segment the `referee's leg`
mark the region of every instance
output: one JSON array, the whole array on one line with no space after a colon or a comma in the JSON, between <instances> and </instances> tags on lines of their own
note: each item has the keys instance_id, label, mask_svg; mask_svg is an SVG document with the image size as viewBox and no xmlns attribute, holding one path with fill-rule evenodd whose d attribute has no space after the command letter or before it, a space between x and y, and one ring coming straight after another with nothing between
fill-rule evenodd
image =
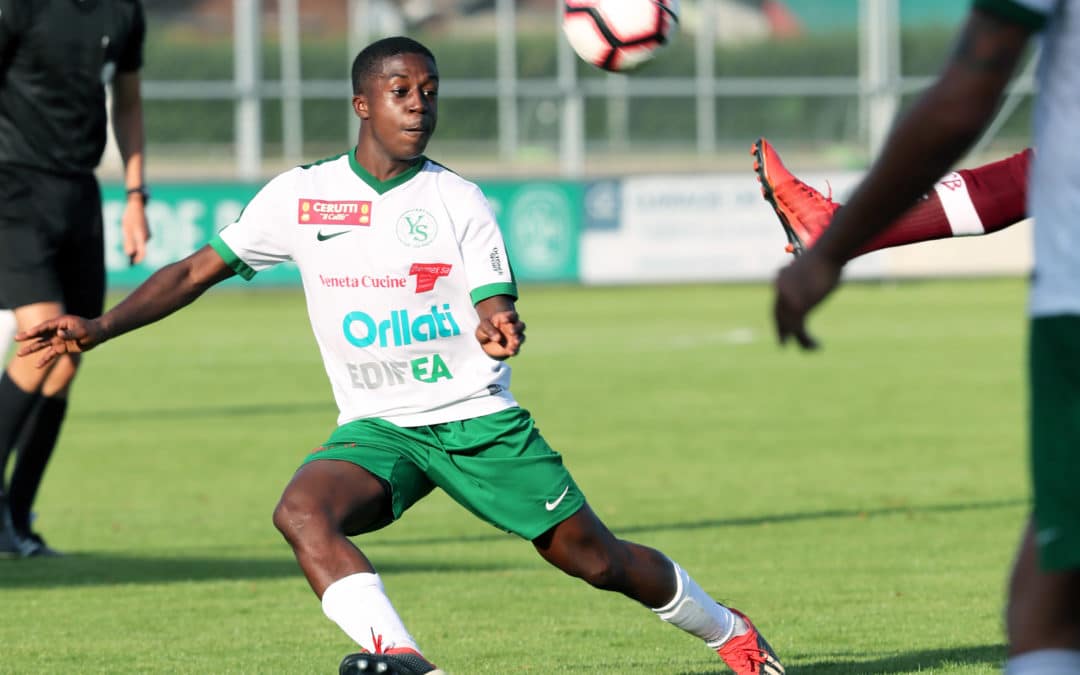
<instances>
[{"instance_id":1,"label":"referee's leg","mask_svg":"<svg viewBox=\"0 0 1080 675\"><path fill-rule=\"evenodd\" d=\"M47 369L38 368L33 357L11 359L0 382L0 467L6 467L13 449L18 448L18 456L11 479L4 492L10 522L19 536L31 536L31 510L48 462L51 457L66 412L68 391L79 366L79 355L65 355ZM15 308L16 328L24 330L65 313L60 302L41 302Z\"/></svg>"}]
</instances>

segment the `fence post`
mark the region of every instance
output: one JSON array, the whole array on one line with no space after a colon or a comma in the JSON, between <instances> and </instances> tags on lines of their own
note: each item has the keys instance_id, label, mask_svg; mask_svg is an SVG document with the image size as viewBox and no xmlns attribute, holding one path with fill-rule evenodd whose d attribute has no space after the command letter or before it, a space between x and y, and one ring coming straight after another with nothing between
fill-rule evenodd
<instances>
[{"instance_id":1,"label":"fence post","mask_svg":"<svg viewBox=\"0 0 1080 675\"><path fill-rule=\"evenodd\" d=\"M860 0L859 11L860 22L859 39L860 63L860 106L864 135L871 157L876 157L884 143L898 109L900 80L899 45L899 12L897 0Z\"/></svg>"},{"instance_id":2,"label":"fence post","mask_svg":"<svg viewBox=\"0 0 1080 675\"><path fill-rule=\"evenodd\" d=\"M585 147L584 96L578 84L576 69L578 60L564 36L561 27L562 23L563 3L557 1L555 8L557 55L557 76L558 88L562 96L560 130L560 143L559 154L561 175L566 178L579 178L584 174Z\"/></svg>"},{"instance_id":3,"label":"fence post","mask_svg":"<svg viewBox=\"0 0 1080 675\"><path fill-rule=\"evenodd\" d=\"M261 151L262 129L260 86L261 80L261 0L234 0L234 84L236 99L234 123L236 138L236 154L237 172L243 180L256 180L261 172Z\"/></svg>"},{"instance_id":4,"label":"fence post","mask_svg":"<svg viewBox=\"0 0 1080 675\"><path fill-rule=\"evenodd\" d=\"M291 164L301 164L303 149L303 129L302 108L299 0L279 0L278 8L282 96L282 128L283 156Z\"/></svg>"}]
</instances>

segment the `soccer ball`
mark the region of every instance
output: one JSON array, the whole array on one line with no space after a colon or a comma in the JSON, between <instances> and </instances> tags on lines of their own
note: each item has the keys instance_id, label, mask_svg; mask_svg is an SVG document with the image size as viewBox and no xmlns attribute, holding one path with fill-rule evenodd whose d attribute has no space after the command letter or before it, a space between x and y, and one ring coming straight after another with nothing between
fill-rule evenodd
<instances>
[{"instance_id":1,"label":"soccer ball","mask_svg":"<svg viewBox=\"0 0 1080 675\"><path fill-rule=\"evenodd\" d=\"M608 71L619 72L631 70L652 59L662 47L672 41L678 30L679 0L564 0L563 29L570 45L583 60Z\"/></svg>"}]
</instances>

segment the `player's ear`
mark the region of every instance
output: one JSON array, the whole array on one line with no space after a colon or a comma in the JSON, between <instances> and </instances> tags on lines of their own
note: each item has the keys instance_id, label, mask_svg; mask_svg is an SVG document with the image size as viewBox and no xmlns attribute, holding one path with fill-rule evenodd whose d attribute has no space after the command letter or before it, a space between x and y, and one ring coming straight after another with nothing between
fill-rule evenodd
<instances>
[{"instance_id":1,"label":"player's ear","mask_svg":"<svg viewBox=\"0 0 1080 675\"><path fill-rule=\"evenodd\" d=\"M352 97L352 105L356 116L362 120L367 120L370 116L367 98L364 94L357 94Z\"/></svg>"}]
</instances>

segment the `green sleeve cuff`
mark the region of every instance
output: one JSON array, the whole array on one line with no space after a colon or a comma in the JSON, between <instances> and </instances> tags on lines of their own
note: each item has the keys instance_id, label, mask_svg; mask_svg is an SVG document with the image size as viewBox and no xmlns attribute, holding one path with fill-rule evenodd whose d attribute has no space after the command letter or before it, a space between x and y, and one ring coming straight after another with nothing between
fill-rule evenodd
<instances>
[{"instance_id":1,"label":"green sleeve cuff","mask_svg":"<svg viewBox=\"0 0 1080 675\"><path fill-rule=\"evenodd\" d=\"M215 235L207 244L218 253L226 264L231 269L245 280L250 280L256 275L256 271L239 258L219 235Z\"/></svg>"},{"instance_id":2,"label":"green sleeve cuff","mask_svg":"<svg viewBox=\"0 0 1080 675\"><path fill-rule=\"evenodd\" d=\"M1045 25L1049 16L1013 0L975 0L973 5L977 8L1009 21L1019 24L1034 31L1041 30Z\"/></svg>"},{"instance_id":3,"label":"green sleeve cuff","mask_svg":"<svg viewBox=\"0 0 1080 675\"><path fill-rule=\"evenodd\" d=\"M516 284L512 283L500 282L481 286L471 291L470 296L474 305L486 299L499 295L508 295L516 300L518 296Z\"/></svg>"}]
</instances>

